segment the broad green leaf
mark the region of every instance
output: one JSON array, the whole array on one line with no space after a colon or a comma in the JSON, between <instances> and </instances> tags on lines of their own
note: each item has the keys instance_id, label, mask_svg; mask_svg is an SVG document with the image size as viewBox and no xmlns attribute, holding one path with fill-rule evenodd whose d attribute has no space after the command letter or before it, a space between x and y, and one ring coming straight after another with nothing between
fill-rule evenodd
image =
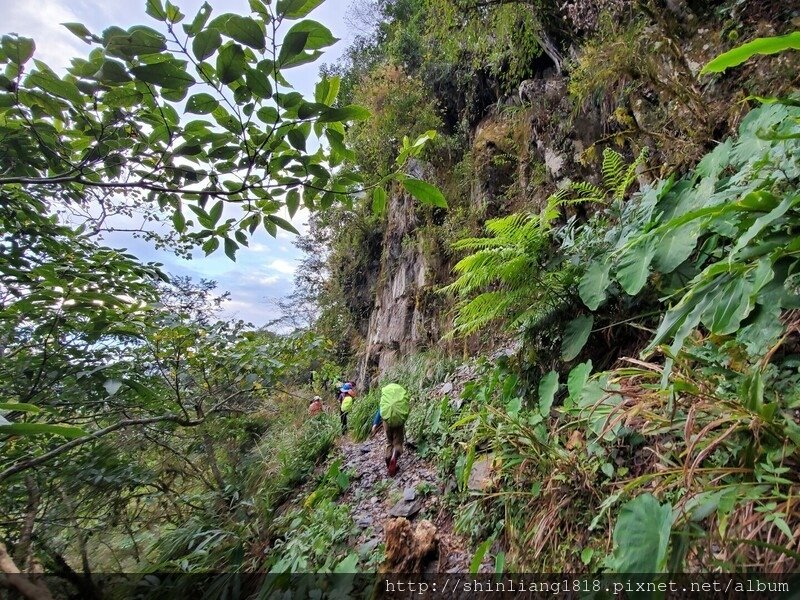
<instances>
[{"instance_id":1,"label":"broad green leaf","mask_svg":"<svg viewBox=\"0 0 800 600\"><path fill-rule=\"evenodd\" d=\"M231 260L235 262L236 258L236 251L238 250L238 246L236 242L225 236L224 241L224 251L227 256Z\"/></svg>"},{"instance_id":2,"label":"broad green leaf","mask_svg":"<svg viewBox=\"0 0 800 600\"><path fill-rule=\"evenodd\" d=\"M212 227L216 225L219 221L222 215L224 206L224 202L220 199L208 212L209 216L212 223Z\"/></svg>"},{"instance_id":3,"label":"broad green leaf","mask_svg":"<svg viewBox=\"0 0 800 600\"><path fill-rule=\"evenodd\" d=\"M632 296L638 294L647 282L650 264L655 254L655 244L652 243L652 238L647 240L632 247L623 255L619 262L615 275L615 277L625 292Z\"/></svg>"},{"instance_id":4,"label":"broad green leaf","mask_svg":"<svg viewBox=\"0 0 800 600\"><path fill-rule=\"evenodd\" d=\"M648 493L639 496L625 504L621 509L613 533L614 551L608 563L612 570L619 573L659 573L663 571L666 564L668 543L673 520L671 504L667 503L662 506L655 497Z\"/></svg>"},{"instance_id":5,"label":"broad green leaf","mask_svg":"<svg viewBox=\"0 0 800 600\"><path fill-rule=\"evenodd\" d=\"M703 319L704 324L708 326L712 333L723 335L731 334L738 330L740 323L750 312L752 308L750 295L754 284L744 277L739 276L722 288L717 295L715 304L712 308L710 322L708 318Z\"/></svg>"},{"instance_id":6,"label":"broad green leaf","mask_svg":"<svg viewBox=\"0 0 800 600\"><path fill-rule=\"evenodd\" d=\"M304 101L298 108L298 113L297 115L299 119L308 119L322 112L326 107L320 104L307 102Z\"/></svg>"},{"instance_id":7,"label":"broad green leaf","mask_svg":"<svg viewBox=\"0 0 800 600\"><path fill-rule=\"evenodd\" d=\"M800 202L800 193L793 195L788 195L774 208L768 213L757 218L744 234L738 239L736 244L729 254L735 255L744 248L758 235L767 227L785 214L791 208Z\"/></svg>"},{"instance_id":8,"label":"broad green leaf","mask_svg":"<svg viewBox=\"0 0 800 600\"><path fill-rule=\"evenodd\" d=\"M586 306L592 311L596 310L606 297L606 290L610 282L610 278L609 274L611 266L610 262L602 262L599 260L594 260L582 277L579 286L579 295Z\"/></svg>"},{"instance_id":9,"label":"broad green leaf","mask_svg":"<svg viewBox=\"0 0 800 600\"><path fill-rule=\"evenodd\" d=\"M373 214L382 215L386 209L387 201L387 194L384 188L379 186L373 190L372 209Z\"/></svg>"},{"instance_id":10,"label":"broad green leaf","mask_svg":"<svg viewBox=\"0 0 800 600\"><path fill-rule=\"evenodd\" d=\"M89 45L94 41L98 41L101 39L92 34L84 24L71 22L69 23L62 23L61 25L68 29L74 35Z\"/></svg>"},{"instance_id":11,"label":"broad green leaf","mask_svg":"<svg viewBox=\"0 0 800 600\"><path fill-rule=\"evenodd\" d=\"M298 190L292 188L287 194L285 202L289 216L293 218L299 208L300 198L300 194Z\"/></svg>"},{"instance_id":12,"label":"broad green leaf","mask_svg":"<svg viewBox=\"0 0 800 600\"><path fill-rule=\"evenodd\" d=\"M162 87L172 89L184 88L194 84L195 80L186 70L177 66L171 62L160 62L132 67L131 72L136 79Z\"/></svg>"},{"instance_id":13,"label":"broad green leaf","mask_svg":"<svg viewBox=\"0 0 800 600\"><path fill-rule=\"evenodd\" d=\"M403 187L415 198L424 204L443 208L447 208L448 205L444 196L438 188L424 181L413 178L404 178L401 182Z\"/></svg>"},{"instance_id":14,"label":"broad green leaf","mask_svg":"<svg viewBox=\"0 0 800 600\"><path fill-rule=\"evenodd\" d=\"M319 123L338 122L343 122L365 120L369 118L371 114L366 108L356 105L350 105L340 108L331 108L322 112L318 120Z\"/></svg>"},{"instance_id":15,"label":"broad green leaf","mask_svg":"<svg viewBox=\"0 0 800 600\"><path fill-rule=\"evenodd\" d=\"M235 40L245 45L262 51L265 47L265 36L263 31L259 25L254 19L234 14L227 21L225 29L226 34Z\"/></svg>"},{"instance_id":16,"label":"broad green leaf","mask_svg":"<svg viewBox=\"0 0 800 600\"><path fill-rule=\"evenodd\" d=\"M192 50L194 55L198 60L202 61L213 55L220 46L222 42L221 35L217 29L210 28L202 31L192 40Z\"/></svg>"},{"instance_id":17,"label":"broad green leaf","mask_svg":"<svg viewBox=\"0 0 800 600\"><path fill-rule=\"evenodd\" d=\"M675 307L670 308L664 316L653 338L644 352L649 352L666 339L671 334L675 333L671 349L674 354L679 350L685 339L700 322L701 317L711 304L714 297L713 292L718 284L713 281L691 291L691 295L687 294Z\"/></svg>"},{"instance_id":18,"label":"broad green leaf","mask_svg":"<svg viewBox=\"0 0 800 600\"><path fill-rule=\"evenodd\" d=\"M569 396L573 401L577 401L580 397L592 371L592 361L590 360L576 366L570 370L567 384Z\"/></svg>"},{"instance_id":19,"label":"broad green leaf","mask_svg":"<svg viewBox=\"0 0 800 600\"><path fill-rule=\"evenodd\" d=\"M358 553L350 553L348 556L337 564L333 571L335 573L357 573Z\"/></svg>"},{"instance_id":20,"label":"broad green leaf","mask_svg":"<svg viewBox=\"0 0 800 600\"><path fill-rule=\"evenodd\" d=\"M205 254L207 256L211 254L218 249L219 245L219 238L213 237L207 240L201 247Z\"/></svg>"},{"instance_id":21,"label":"broad green leaf","mask_svg":"<svg viewBox=\"0 0 800 600\"><path fill-rule=\"evenodd\" d=\"M334 102L338 94L341 82L341 78L337 76L333 77L323 76L323 78L319 81L315 87L315 91L314 98L317 103L329 106Z\"/></svg>"},{"instance_id":22,"label":"broad green leaf","mask_svg":"<svg viewBox=\"0 0 800 600\"><path fill-rule=\"evenodd\" d=\"M324 0L278 0L276 8L278 15L293 19L304 17L324 2Z\"/></svg>"},{"instance_id":23,"label":"broad green leaf","mask_svg":"<svg viewBox=\"0 0 800 600\"><path fill-rule=\"evenodd\" d=\"M105 105L116 108L129 107L135 106L141 102L143 98L143 93L129 87L120 87L111 90L104 95L102 100Z\"/></svg>"},{"instance_id":24,"label":"broad green leaf","mask_svg":"<svg viewBox=\"0 0 800 600\"><path fill-rule=\"evenodd\" d=\"M697 226L693 223L689 223L670 231L667 231L656 245L653 263L658 271L665 274L671 273L687 259L693 252L697 242Z\"/></svg>"},{"instance_id":25,"label":"broad green leaf","mask_svg":"<svg viewBox=\"0 0 800 600\"><path fill-rule=\"evenodd\" d=\"M104 83L108 83L112 84L119 83L124 83L132 80L123 64L117 61L108 59L104 61L99 70L95 73L94 77Z\"/></svg>"},{"instance_id":26,"label":"broad green leaf","mask_svg":"<svg viewBox=\"0 0 800 600\"><path fill-rule=\"evenodd\" d=\"M85 431L78 427L62 425L57 425L34 423L14 423L9 425L0 425L0 435L37 435L42 434L55 435L59 435L69 439L79 438L87 434Z\"/></svg>"},{"instance_id":27,"label":"broad green leaf","mask_svg":"<svg viewBox=\"0 0 800 600\"><path fill-rule=\"evenodd\" d=\"M82 105L84 101L83 96L75 84L69 81L59 79L53 74L36 71L31 74L26 81L30 84L40 88L46 92L69 101L77 105Z\"/></svg>"},{"instance_id":28,"label":"broad green leaf","mask_svg":"<svg viewBox=\"0 0 800 600\"><path fill-rule=\"evenodd\" d=\"M152 17L160 21L167 21L167 14L161 0L147 0L146 7L146 13Z\"/></svg>"},{"instance_id":29,"label":"broad green leaf","mask_svg":"<svg viewBox=\"0 0 800 600\"><path fill-rule=\"evenodd\" d=\"M176 231L179 233L184 233L186 229L186 221L185 217L182 212L178 210L173 213L172 221Z\"/></svg>"},{"instance_id":30,"label":"broad green leaf","mask_svg":"<svg viewBox=\"0 0 800 600\"><path fill-rule=\"evenodd\" d=\"M539 412L544 418L548 417L557 391L559 386L557 371L551 370L540 381L538 386L539 404Z\"/></svg>"},{"instance_id":31,"label":"broad green leaf","mask_svg":"<svg viewBox=\"0 0 800 600\"><path fill-rule=\"evenodd\" d=\"M287 132L287 137L291 146L300 151L304 152L306 148L306 136L300 128L293 128Z\"/></svg>"},{"instance_id":32,"label":"broad green leaf","mask_svg":"<svg viewBox=\"0 0 800 600\"><path fill-rule=\"evenodd\" d=\"M756 54L772 54L791 49L800 50L800 31L796 31L786 35L755 39L718 56L704 66L700 74L716 73L723 72L728 68L738 66Z\"/></svg>"},{"instance_id":33,"label":"broad green leaf","mask_svg":"<svg viewBox=\"0 0 800 600\"><path fill-rule=\"evenodd\" d=\"M284 65L304 51L309 34L303 31L289 33L284 37L278 59L279 65Z\"/></svg>"},{"instance_id":34,"label":"broad green leaf","mask_svg":"<svg viewBox=\"0 0 800 600\"><path fill-rule=\"evenodd\" d=\"M760 306L756 315L752 319L751 323L737 332L736 338L739 343L743 344L750 357L764 356L777 341L784 332L784 326L780 319L781 307L776 303L772 303L766 306Z\"/></svg>"},{"instance_id":35,"label":"broad green leaf","mask_svg":"<svg viewBox=\"0 0 800 600\"><path fill-rule=\"evenodd\" d=\"M20 66L25 64L33 55L36 47L34 41L28 38L6 35L2 37L2 51L11 62Z\"/></svg>"},{"instance_id":36,"label":"broad green leaf","mask_svg":"<svg viewBox=\"0 0 800 600\"><path fill-rule=\"evenodd\" d=\"M181 13L177 6L171 3L170 0L166 0L166 4L165 7L167 15L167 21L172 24L178 23L184 19L185 15Z\"/></svg>"},{"instance_id":37,"label":"broad green leaf","mask_svg":"<svg viewBox=\"0 0 800 600\"><path fill-rule=\"evenodd\" d=\"M317 21L311 20L304 20L294 25L287 33L287 36L303 32L308 33L303 49L308 50L317 50L334 44L338 39L333 36L329 29Z\"/></svg>"},{"instance_id":38,"label":"broad green leaf","mask_svg":"<svg viewBox=\"0 0 800 600\"><path fill-rule=\"evenodd\" d=\"M40 413L40 408L32 404L27 403L13 402L0 402L0 410L9 411L18 411L31 413L36 414Z\"/></svg>"},{"instance_id":39,"label":"broad green leaf","mask_svg":"<svg viewBox=\"0 0 800 600\"><path fill-rule=\"evenodd\" d=\"M314 62L322 55L322 50L315 50L310 52L301 52L281 63L281 66L285 69L291 68Z\"/></svg>"},{"instance_id":40,"label":"broad green leaf","mask_svg":"<svg viewBox=\"0 0 800 600\"><path fill-rule=\"evenodd\" d=\"M212 7L206 2L204 2L191 24L183 25L184 31L190 36L195 36L201 32L212 12Z\"/></svg>"},{"instance_id":41,"label":"broad green leaf","mask_svg":"<svg viewBox=\"0 0 800 600\"><path fill-rule=\"evenodd\" d=\"M562 359L566 361L571 361L578 355L588 339L594 322L594 315L584 315L574 319L566 326L562 343Z\"/></svg>"},{"instance_id":42,"label":"broad green leaf","mask_svg":"<svg viewBox=\"0 0 800 600\"><path fill-rule=\"evenodd\" d=\"M166 49L166 42L163 36L159 32L149 29L134 29L111 36L108 41L106 47L106 53L115 56L121 57L130 60L135 57L147 55L157 54Z\"/></svg>"},{"instance_id":43,"label":"broad green leaf","mask_svg":"<svg viewBox=\"0 0 800 600\"><path fill-rule=\"evenodd\" d=\"M273 92L271 82L265 73L256 69L247 69L245 76L246 84L252 93L262 99L267 99L271 97Z\"/></svg>"},{"instance_id":44,"label":"broad green leaf","mask_svg":"<svg viewBox=\"0 0 800 600\"><path fill-rule=\"evenodd\" d=\"M190 113L199 114L211 114L219 105L219 101L208 93L199 93L190 97L186 105L186 111Z\"/></svg>"},{"instance_id":45,"label":"broad green leaf","mask_svg":"<svg viewBox=\"0 0 800 600\"><path fill-rule=\"evenodd\" d=\"M222 49L217 58L216 68L219 79L223 84L227 84L237 80L244 74L246 66L246 60L243 48L237 44L232 44Z\"/></svg>"},{"instance_id":46,"label":"broad green leaf","mask_svg":"<svg viewBox=\"0 0 800 600\"><path fill-rule=\"evenodd\" d=\"M257 117L263 122L271 125L277 123L280 118L278 110L272 106L267 106L259 109L256 113Z\"/></svg>"},{"instance_id":47,"label":"broad green leaf","mask_svg":"<svg viewBox=\"0 0 800 600\"><path fill-rule=\"evenodd\" d=\"M290 223L284 219L275 215L267 215L266 219L281 228L294 234L299 235L299 231Z\"/></svg>"}]
</instances>

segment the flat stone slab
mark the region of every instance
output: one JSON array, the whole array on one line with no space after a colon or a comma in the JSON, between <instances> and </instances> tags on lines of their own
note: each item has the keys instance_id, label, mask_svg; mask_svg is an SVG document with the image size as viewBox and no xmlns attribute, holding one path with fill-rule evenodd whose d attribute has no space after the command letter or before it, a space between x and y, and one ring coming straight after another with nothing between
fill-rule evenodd
<instances>
[{"instance_id":1,"label":"flat stone slab","mask_svg":"<svg viewBox=\"0 0 800 600\"><path fill-rule=\"evenodd\" d=\"M397 517L404 517L409 518L417 514L422 508L422 500L408 501L404 499L396 504L390 511L390 516Z\"/></svg>"}]
</instances>

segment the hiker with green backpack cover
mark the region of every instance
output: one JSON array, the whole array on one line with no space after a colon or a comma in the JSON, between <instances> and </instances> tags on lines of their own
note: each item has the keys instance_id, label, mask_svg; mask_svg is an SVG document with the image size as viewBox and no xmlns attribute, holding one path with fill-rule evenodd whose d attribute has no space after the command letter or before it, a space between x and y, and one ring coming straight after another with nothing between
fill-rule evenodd
<instances>
[{"instance_id":1,"label":"hiker with green backpack cover","mask_svg":"<svg viewBox=\"0 0 800 600\"><path fill-rule=\"evenodd\" d=\"M384 386L381 390L379 412L385 428L387 439L387 444L385 454L385 459L390 477L396 475L398 469L397 462L403 451L405 423L409 414L409 399L407 391L400 385L394 383Z\"/></svg>"}]
</instances>

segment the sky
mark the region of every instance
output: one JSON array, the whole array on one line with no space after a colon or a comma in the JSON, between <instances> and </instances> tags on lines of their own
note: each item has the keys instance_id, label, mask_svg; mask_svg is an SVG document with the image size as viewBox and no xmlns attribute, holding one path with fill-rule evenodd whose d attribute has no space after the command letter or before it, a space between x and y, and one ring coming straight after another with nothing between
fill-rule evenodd
<instances>
[{"instance_id":1,"label":"sky","mask_svg":"<svg viewBox=\"0 0 800 600\"><path fill-rule=\"evenodd\" d=\"M224 306L220 317L248 321L259 327L278 315L274 300L287 295L292 291L294 273L303 254L292 245L294 235L280 230L276 239L260 230L251 238L249 248L240 248L235 264L220 251L206 258L199 250L191 260L184 260L168 252L156 250L150 243L125 233L117 233L106 237L104 243L114 247L125 248L145 262L160 262L171 275L210 279L218 282L217 292L229 291L232 297ZM12 32L34 39L36 44L35 58L43 61L58 72L66 68L73 57L84 57L92 49L59 24L67 22L81 22L94 33L99 33L108 26L115 25L125 28L135 24L147 24L158 29L160 24L145 14L146 0L0 0L0 11L3 15L2 34ZM347 27L345 15L351 0L327 0L308 16L326 25L340 41L328 49L319 61L290 70L290 82L306 96L312 96L321 64L335 62L356 34ZM226 12L250 14L247 0L207 0L213 9L212 17ZM173 0L190 22L205 0ZM301 234L305 231L307 215L301 209L292 221Z\"/></svg>"}]
</instances>

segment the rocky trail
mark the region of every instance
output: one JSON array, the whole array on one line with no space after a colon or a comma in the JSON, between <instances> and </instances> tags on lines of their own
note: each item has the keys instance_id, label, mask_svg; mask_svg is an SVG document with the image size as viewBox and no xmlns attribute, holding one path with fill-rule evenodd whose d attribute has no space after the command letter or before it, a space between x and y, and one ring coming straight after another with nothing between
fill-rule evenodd
<instances>
[{"instance_id":1,"label":"rocky trail","mask_svg":"<svg viewBox=\"0 0 800 600\"><path fill-rule=\"evenodd\" d=\"M468 572L473 555L467 540L453 531L453 517L440 502L444 494L443 484L438 479L435 467L406 446L406 450L400 460L400 472L393 478L388 475L384 461L385 434L379 430L374 437L358 443L348 437L340 438L338 453L342 460L342 468L352 473L351 485L338 501L352 506L352 517L360 532L353 546L362 555L370 555L381 543L385 543L386 557L384 568L447 572ZM489 565L482 565L482 570Z\"/></svg>"}]
</instances>

